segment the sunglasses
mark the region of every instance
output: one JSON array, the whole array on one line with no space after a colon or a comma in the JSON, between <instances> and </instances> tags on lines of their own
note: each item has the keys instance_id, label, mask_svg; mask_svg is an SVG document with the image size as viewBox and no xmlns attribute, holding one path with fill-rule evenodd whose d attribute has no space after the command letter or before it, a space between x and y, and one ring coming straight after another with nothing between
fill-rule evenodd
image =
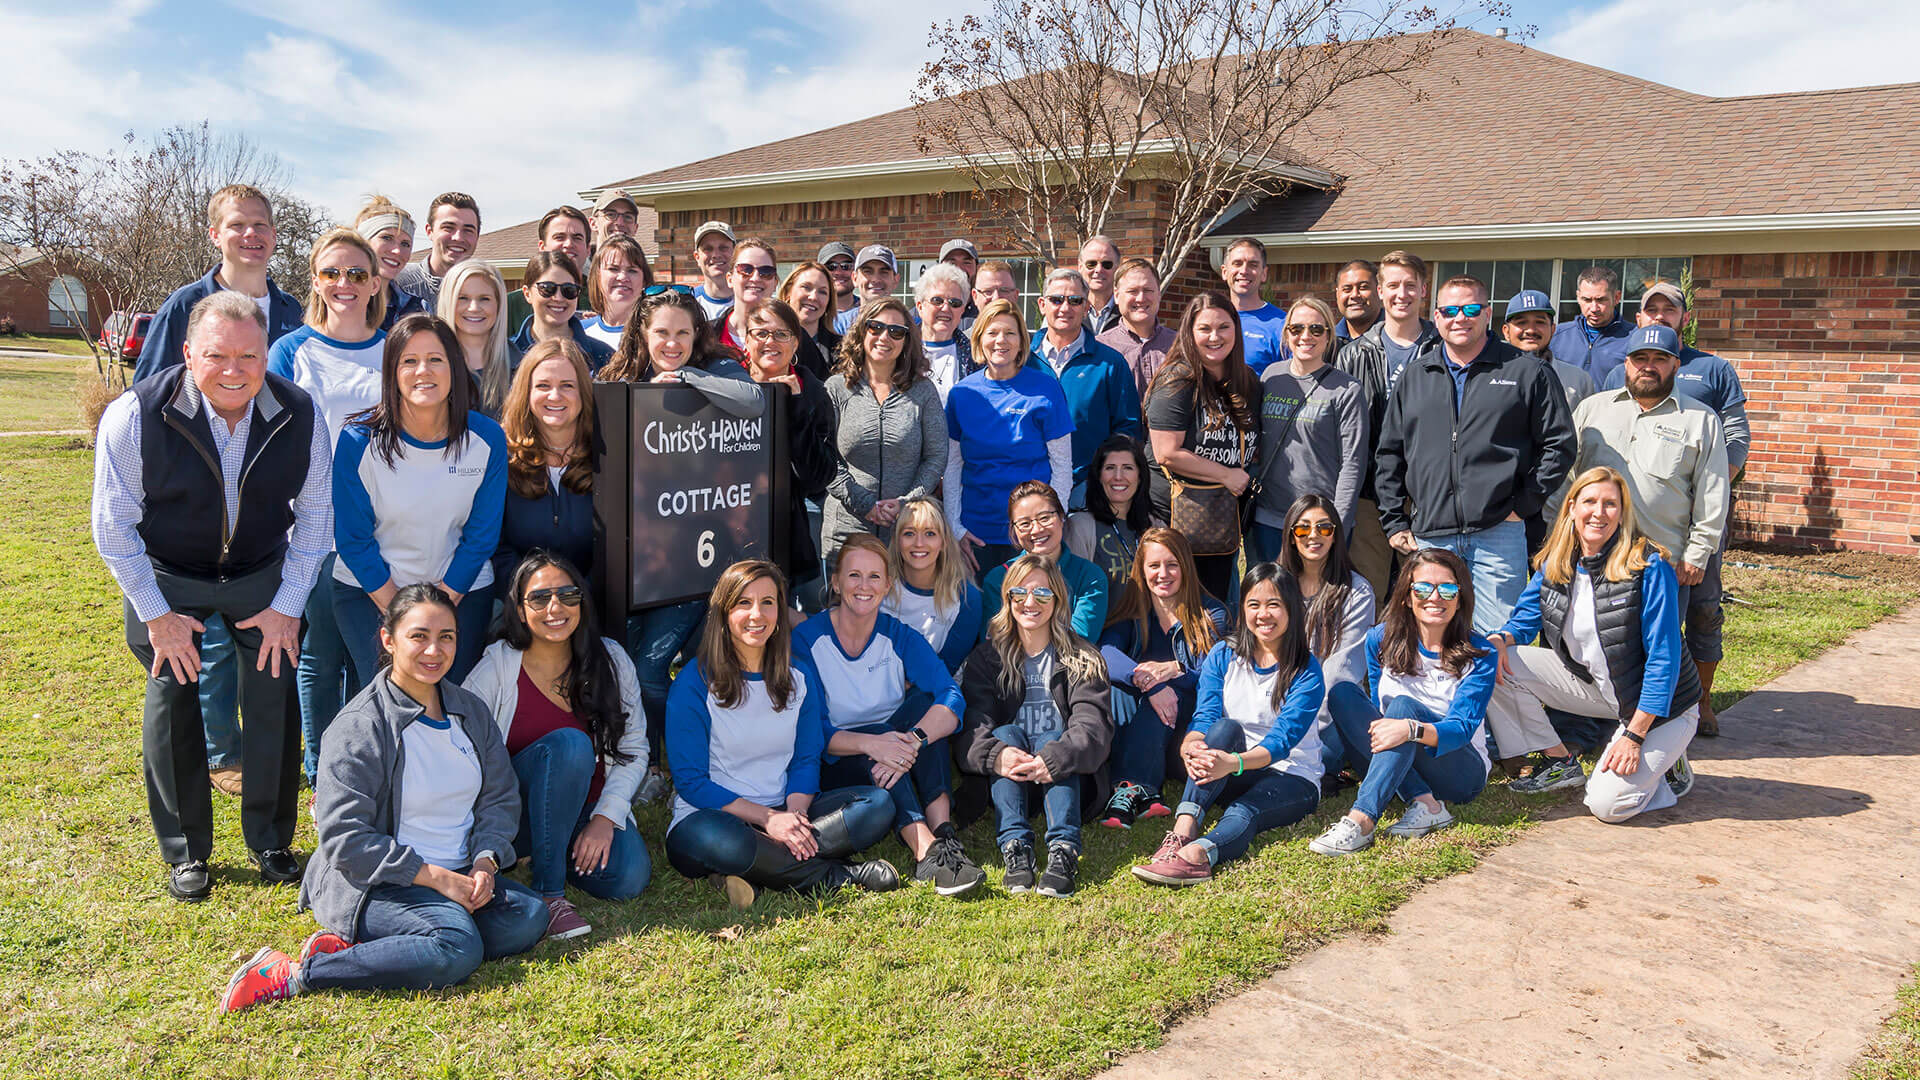
<instances>
[{"instance_id":1,"label":"sunglasses","mask_svg":"<svg viewBox=\"0 0 1920 1080\"><path fill-rule=\"evenodd\" d=\"M1101 269L1110 270L1114 268L1115 264L1114 260L1083 260L1083 268L1090 270L1098 268Z\"/></svg>"},{"instance_id":2,"label":"sunglasses","mask_svg":"<svg viewBox=\"0 0 1920 1080\"><path fill-rule=\"evenodd\" d=\"M315 270L315 276L329 282L336 282L344 278L348 283L357 285L366 283L371 276L369 271L365 268L361 267L340 268L336 267L325 267Z\"/></svg>"},{"instance_id":3,"label":"sunglasses","mask_svg":"<svg viewBox=\"0 0 1920 1080\"><path fill-rule=\"evenodd\" d=\"M1415 599L1424 600L1430 599L1437 593L1440 599L1444 601L1456 600L1461 587L1456 583L1413 582L1410 586L1410 593Z\"/></svg>"},{"instance_id":4,"label":"sunglasses","mask_svg":"<svg viewBox=\"0 0 1920 1080\"><path fill-rule=\"evenodd\" d=\"M1437 308L1438 312L1442 317L1451 319L1464 315L1470 318L1476 317L1490 308L1491 304L1481 303L1474 303L1463 305L1448 305Z\"/></svg>"},{"instance_id":5,"label":"sunglasses","mask_svg":"<svg viewBox=\"0 0 1920 1080\"><path fill-rule=\"evenodd\" d=\"M966 307L966 301L961 299L948 297L928 297L926 302L938 307L943 305L957 310Z\"/></svg>"},{"instance_id":6,"label":"sunglasses","mask_svg":"<svg viewBox=\"0 0 1920 1080\"><path fill-rule=\"evenodd\" d=\"M795 340L795 335L789 330L783 329L755 328L747 331L747 337L762 343L785 343Z\"/></svg>"},{"instance_id":7,"label":"sunglasses","mask_svg":"<svg viewBox=\"0 0 1920 1080\"><path fill-rule=\"evenodd\" d=\"M576 300L581 290L576 284L541 281L533 283L534 289L544 298L551 299L557 295L568 300Z\"/></svg>"},{"instance_id":8,"label":"sunglasses","mask_svg":"<svg viewBox=\"0 0 1920 1080\"><path fill-rule=\"evenodd\" d=\"M825 265L825 269L834 273L844 273L851 272L855 265L849 260L837 260L828 261Z\"/></svg>"},{"instance_id":9,"label":"sunglasses","mask_svg":"<svg viewBox=\"0 0 1920 1080\"><path fill-rule=\"evenodd\" d=\"M1285 328L1287 335L1295 337L1308 336L1319 338L1327 335L1329 329L1325 324L1316 323L1312 324L1288 324Z\"/></svg>"},{"instance_id":10,"label":"sunglasses","mask_svg":"<svg viewBox=\"0 0 1920 1080\"><path fill-rule=\"evenodd\" d=\"M692 287L682 284L654 284L646 287L643 291L643 297L652 297L671 292L683 295L691 296L694 291Z\"/></svg>"},{"instance_id":11,"label":"sunglasses","mask_svg":"<svg viewBox=\"0 0 1920 1080\"><path fill-rule=\"evenodd\" d=\"M1006 593L1009 600L1016 601L1024 600L1030 596L1038 602L1051 602L1054 598L1054 591L1045 586L1029 588L1024 586L1015 586L1008 589Z\"/></svg>"},{"instance_id":12,"label":"sunglasses","mask_svg":"<svg viewBox=\"0 0 1920 1080\"><path fill-rule=\"evenodd\" d=\"M1084 305L1087 301L1086 296L1046 296L1042 298L1051 305L1058 306L1066 305L1075 306Z\"/></svg>"},{"instance_id":13,"label":"sunglasses","mask_svg":"<svg viewBox=\"0 0 1920 1080\"><path fill-rule=\"evenodd\" d=\"M526 593L523 602L526 607L537 610L546 609L555 598L564 606L570 608L579 607L583 600L583 590L575 585L566 587L535 589Z\"/></svg>"},{"instance_id":14,"label":"sunglasses","mask_svg":"<svg viewBox=\"0 0 1920 1080\"><path fill-rule=\"evenodd\" d=\"M750 279L757 277L766 280L774 280L777 276L777 268L771 265L757 265L739 263L734 266L734 272L744 278Z\"/></svg>"},{"instance_id":15,"label":"sunglasses","mask_svg":"<svg viewBox=\"0 0 1920 1080\"><path fill-rule=\"evenodd\" d=\"M909 336L910 330L905 326L874 321L869 321L865 326L865 332L871 336L884 335L896 341L903 341Z\"/></svg>"},{"instance_id":16,"label":"sunglasses","mask_svg":"<svg viewBox=\"0 0 1920 1080\"><path fill-rule=\"evenodd\" d=\"M1313 523L1297 523L1292 526L1292 535L1297 538L1304 538L1316 534L1322 537L1332 537L1336 531L1335 525L1330 521L1321 521Z\"/></svg>"}]
</instances>

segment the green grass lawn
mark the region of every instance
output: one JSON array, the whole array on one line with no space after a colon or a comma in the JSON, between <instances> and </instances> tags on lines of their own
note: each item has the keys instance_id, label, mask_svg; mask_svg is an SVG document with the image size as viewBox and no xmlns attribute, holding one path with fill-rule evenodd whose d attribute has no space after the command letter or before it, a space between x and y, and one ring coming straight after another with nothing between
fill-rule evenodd
<instances>
[{"instance_id":1,"label":"green grass lawn","mask_svg":"<svg viewBox=\"0 0 1920 1080\"><path fill-rule=\"evenodd\" d=\"M219 798L215 896L193 907L168 900L146 815L139 770L139 674L124 645L120 602L87 537L91 453L63 439L16 438L0 480L0 884L0 1067L9 1075L142 1077L403 1075L446 1078L597 1076L845 1078L1083 1076L1157 1040L1166 1025L1336 935L1382 927L1385 914L1427 880L1471 869L1482 852L1513 839L1560 800L1522 800L1498 784L1458 813L1464 826L1414 843L1384 840L1366 855L1334 863L1308 853L1305 843L1348 804L1344 796L1302 825L1273 834L1211 885L1179 892L1142 887L1124 869L1156 846L1159 830L1089 830L1080 896L1068 901L1006 897L993 881L980 899L949 902L924 891L806 900L772 896L744 915L664 865L662 809L640 817L655 864L654 885L634 904L581 903L594 935L487 966L466 986L434 994L322 994L224 1019L212 1015L218 992L239 955L265 943L292 950L315 925L293 910L294 890L261 887L245 862L234 801ZM1729 617L1729 653L1775 658L1812 653L1891 611L1912 591L1785 573L1784 581ZM1736 663L1721 676L1728 698L1749 689L1775 670ZM976 857L991 853L989 830L977 825L965 838ZM313 832L304 815L296 849L310 852ZM906 863L892 840L879 853Z\"/></svg>"},{"instance_id":2,"label":"green grass lawn","mask_svg":"<svg viewBox=\"0 0 1920 1080\"><path fill-rule=\"evenodd\" d=\"M0 346L28 349L36 349L68 355L88 357L92 356L91 348L86 341L76 337L58 336L46 336L27 334L0 336Z\"/></svg>"},{"instance_id":3,"label":"green grass lawn","mask_svg":"<svg viewBox=\"0 0 1920 1080\"><path fill-rule=\"evenodd\" d=\"M1896 1009L1883 1026L1882 1032L1854 1067L1852 1074L1854 1080L1920 1080L1920 965L1914 969L1917 981L1910 982L1900 990Z\"/></svg>"},{"instance_id":4,"label":"green grass lawn","mask_svg":"<svg viewBox=\"0 0 1920 1080\"><path fill-rule=\"evenodd\" d=\"M80 371L92 372L91 362L71 359L29 358L0 354L0 432L71 430L81 426L78 389Z\"/></svg>"}]
</instances>

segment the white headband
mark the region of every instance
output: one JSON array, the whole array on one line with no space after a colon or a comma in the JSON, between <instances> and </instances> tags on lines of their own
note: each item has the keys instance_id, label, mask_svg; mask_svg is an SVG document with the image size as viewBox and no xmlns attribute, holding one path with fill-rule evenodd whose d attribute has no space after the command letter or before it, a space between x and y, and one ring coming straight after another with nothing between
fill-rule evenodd
<instances>
[{"instance_id":1,"label":"white headband","mask_svg":"<svg viewBox=\"0 0 1920 1080\"><path fill-rule=\"evenodd\" d=\"M410 237L414 229L412 219L402 212L383 212L367 219L356 228L363 239L371 240L381 231L389 227L401 227Z\"/></svg>"}]
</instances>

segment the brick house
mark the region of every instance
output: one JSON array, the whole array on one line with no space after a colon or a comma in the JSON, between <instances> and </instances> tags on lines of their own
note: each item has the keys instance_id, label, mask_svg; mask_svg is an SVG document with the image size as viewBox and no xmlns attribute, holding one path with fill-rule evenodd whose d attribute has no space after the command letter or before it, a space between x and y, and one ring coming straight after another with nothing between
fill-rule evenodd
<instances>
[{"instance_id":1,"label":"brick house","mask_svg":"<svg viewBox=\"0 0 1920 1080\"><path fill-rule=\"evenodd\" d=\"M1335 98L1294 142L1293 189L1224 219L1170 285L1169 318L1180 297L1217 280L1214 268L1233 237L1252 234L1269 246L1271 299L1326 292L1338 264L1404 247L1425 257L1439 273L1472 272L1488 280L1500 300L1522 287L1540 287L1559 299L1568 319L1577 271L1597 261L1621 272L1628 314L1655 279L1692 281L1700 346L1728 357L1744 376L1755 435L1734 524L1741 539L1920 553L1920 448L1911 429L1920 405L1920 84L1734 98L1705 97L1560 58L1494 37L1463 33L1402 84L1358 84ZM692 282L691 230L711 218L773 241L784 268L831 240L890 243L901 258L905 289L948 237L970 236L987 256L1011 251L953 163L921 155L910 108L581 191L585 200L612 186L657 212L658 272ZM1125 254L1151 252L1163 228L1168 186L1149 175L1132 182L1108 229ZM1022 288L1032 296L1046 268L1021 261Z\"/></svg>"},{"instance_id":2,"label":"brick house","mask_svg":"<svg viewBox=\"0 0 1920 1080\"><path fill-rule=\"evenodd\" d=\"M6 245L0 252L0 317L11 318L20 334L83 337L96 332L109 313L110 301L99 285L75 275L59 273L36 249Z\"/></svg>"}]
</instances>

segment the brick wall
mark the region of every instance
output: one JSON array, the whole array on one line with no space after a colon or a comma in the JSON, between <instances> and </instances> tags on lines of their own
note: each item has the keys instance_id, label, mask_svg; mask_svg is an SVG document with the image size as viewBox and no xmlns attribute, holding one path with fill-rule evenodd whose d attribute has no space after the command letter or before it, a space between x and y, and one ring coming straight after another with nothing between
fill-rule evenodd
<instances>
[{"instance_id":1,"label":"brick wall","mask_svg":"<svg viewBox=\"0 0 1920 1080\"><path fill-rule=\"evenodd\" d=\"M78 336L80 331L69 328L52 329L48 293L51 278L37 264L12 274L0 275L0 316L12 316L20 332L29 334L61 336ZM106 314L107 296L97 285L88 282L88 304L87 322L89 331L97 331L101 320Z\"/></svg>"}]
</instances>

